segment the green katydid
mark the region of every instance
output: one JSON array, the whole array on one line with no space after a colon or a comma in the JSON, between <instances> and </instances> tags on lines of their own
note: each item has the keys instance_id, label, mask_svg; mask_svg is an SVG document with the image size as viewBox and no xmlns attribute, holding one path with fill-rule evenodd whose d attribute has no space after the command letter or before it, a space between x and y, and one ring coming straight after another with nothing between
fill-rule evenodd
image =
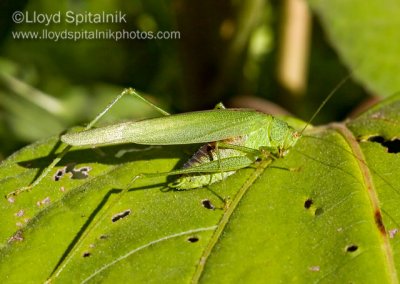
<instances>
[{"instance_id":1,"label":"green katydid","mask_svg":"<svg viewBox=\"0 0 400 284\"><path fill-rule=\"evenodd\" d=\"M91 130L63 135L61 139L64 143L75 146L98 145L128 143L151 145L168 145L187 144L208 143L200 148L196 154L185 164L182 170L171 172L166 174L186 174L170 185L172 188L183 189L196 188L222 180L228 175L239 169L249 166L261 157L263 151L267 151L276 156L284 156L289 148L295 144L298 138L297 132L284 122L272 116L249 110L216 109L207 111L194 112L145 120L137 122L127 122Z\"/></svg>"},{"instance_id":2,"label":"green katydid","mask_svg":"<svg viewBox=\"0 0 400 284\"><path fill-rule=\"evenodd\" d=\"M300 133L285 122L270 115L247 109L227 109L220 103L214 110L202 111L171 115L146 100L132 89L127 89L100 113L83 131L62 135L60 140L68 145L61 153L30 186L22 188L8 194L7 197L29 190L37 185L61 159L72 146L100 146L127 143L133 143L147 145L173 145L206 143L187 161L182 169L165 173L143 174L139 176L170 175L181 175L176 181L169 184L169 187L177 189L190 189L200 187L221 181L238 170L253 165L257 160L280 158L285 156L296 143L305 129L340 86L344 84L349 76L339 83L323 102ZM136 122L127 122L91 129L96 122L120 99L127 94L132 95L144 101L162 113L165 116Z\"/></svg>"},{"instance_id":3,"label":"green katydid","mask_svg":"<svg viewBox=\"0 0 400 284\"><path fill-rule=\"evenodd\" d=\"M182 169L165 173L145 174L140 176L169 175L182 175L168 186L177 189L188 189L197 188L221 181L238 170L250 166L258 160L284 157L300 138L302 133L330 98L347 80L349 76L340 82L322 103L301 132L297 131L285 122L270 115L251 110L235 109L226 109L222 104L218 104L214 110L202 111L172 115L136 122L126 122L86 131L66 134L60 138L64 143L75 146L100 145L106 145L126 143L132 143L148 145L172 145L205 143L184 165ZM127 89L128 93L140 96L131 89Z\"/></svg>"}]
</instances>

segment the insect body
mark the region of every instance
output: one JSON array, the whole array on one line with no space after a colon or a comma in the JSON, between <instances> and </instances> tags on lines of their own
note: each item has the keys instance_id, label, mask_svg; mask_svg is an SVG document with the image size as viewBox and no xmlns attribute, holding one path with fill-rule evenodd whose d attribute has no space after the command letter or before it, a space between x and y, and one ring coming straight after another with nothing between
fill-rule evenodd
<instances>
[{"instance_id":1,"label":"insect body","mask_svg":"<svg viewBox=\"0 0 400 284\"><path fill-rule=\"evenodd\" d=\"M284 156L297 141L300 135L286 123L270 115L265 114L250 110L226 109L217 109L207 111L194 112L168 116L135 122L127 122L95 129L63 135L60 140L70 145L76 146L132 143L150 145L170 145L208 143L200 148L196 154L185 164L182 170L166 173L166 175L183 175L169 186L178 189L187 189L200 187L220 181L239 169L249 166L259 159L269 155L280 157Z\"/></svg>"}]
</instances>

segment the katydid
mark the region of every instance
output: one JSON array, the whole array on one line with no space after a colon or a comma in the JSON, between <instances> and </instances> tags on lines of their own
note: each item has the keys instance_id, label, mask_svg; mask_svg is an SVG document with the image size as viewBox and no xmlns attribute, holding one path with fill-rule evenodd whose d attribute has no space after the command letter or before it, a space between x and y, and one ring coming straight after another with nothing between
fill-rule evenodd
<instances>
[{"instance_id":1,"label":"katydid","mask_svg":"<svg viewBox=\"0 0 400 284\"><path fill-rule=\"evenodd\" d=\"M269 115L248 110L217 109L206 111L194 112L168 116L135 122L127 122L108 126L91 130L63 135L61 139L64 143L75 146L120 144L121 143L132 143L150 145L170 145L208 143L200 148L196 154L184 165L183 169L167 174L185 174L175 182L170 184L170 188L187 189L201 187L221 180L235 171L253 164L257 159L261 159L263 154L268 152L272 155L282 157L296 142L299 136L297 132L286 123Z\"/></svg>"},{"instance_id":2,"label":"katydid","mask_svg":"<svg viewBox=\"0 0 400 284\"><path fill-rule=\"evenodd\" d=\"M247 109L226 109L221 103L213 110L201 111L172 115L154 105L142 97L132 89L127 89L104 109L83 131L62 135L60 140L68 145L62 152L31 185L9 193L7 197L29 190L37 185L61 159L72 146L101 146L128 143L133 143L147 145L174 145L206 143L184 165L182 169L165 173L143 174L139 177L159 175L179 175L181 176L168 186L177 189L188 189L197 188L221 181L238 170L250 166L259 160L280 158L285 156L296 143L305 129L335 92L348 80L349 76L339 83L323 102L300 133L285 122L270 115ZM145 101L165 116L136 122L127 122L91 129L96 122L121 98L127 94L132 95L139 99Z\"/></svg>"},{"instance_id":3,"label":"katydid","mask_svg":"<svg viewBox=\"0 0 400 284\"><path fill-rule=\"evenodd\" d=\"M168 185L170 188L181 189L190 189L202 187L223 180L238 170L250 166L260 159L271 159L284 157L296 143L303 132L335 92L349 79L350 74L338 84L324 100L302 130L298 132L284 121L267 114L245 109L227 109L220 103L212 110L170 115L164 112L166 116L137 122L127 122L81 132L65 134L61 138L62 142L74 146L90 146L132 143L147 145L172 145L206 143L185 163L182 169L164 173L144 174L137 176L180 175L178 179ZM140 96L132 90L127 89L132 95Z\"/></svg>"}]
</instances>

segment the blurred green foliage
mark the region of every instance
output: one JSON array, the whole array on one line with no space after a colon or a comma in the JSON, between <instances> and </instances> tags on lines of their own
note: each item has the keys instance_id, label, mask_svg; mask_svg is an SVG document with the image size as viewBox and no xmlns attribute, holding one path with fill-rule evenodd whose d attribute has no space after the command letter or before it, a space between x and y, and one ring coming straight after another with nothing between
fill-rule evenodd
<instances>
[{"instance_id":1,"label":"blurred green foliage","mask_svg":"<svg viewBox=\"0 0 400 284\"><path fill-rule=\"evenodd\" d=\"M63 0L55 2L49 0L1 1L0 50L0 158L5 157L25 144L60 132L73 125L85 123L91 119L125 87L130 86L148 95L149 99L173 112L179 112L210 108L220 101L229 102L231 98L240 95L253 95L277 102L287 109L304 119L308 119L326 95L353 69L356 78L377 95L388 96L393 89L388 86L387 72L394 73L392 63L384 73L376 69L381 63L373 53L375 32L371 25L391 25L391 19L385 18L385 11L392 15L399 5L384 2L371 1L380 8L378 16L374 16L374 7L360 9L364 4L359 1L335 1L326 7L318 0L309 2L314 10L308 84L306 97L292 98L276 80L276 66L278 60L282 2L257 0L237 1L197 1L193 3L181 0L83 1ZM85 40L18 40L13 38L13 31L39 31L45 30L50 31L112 30L147 31L180 31L180 38L168 40L125 40L115 41L111 39ZM43 13L49 15L59 12L72 11L76 13L114 13L119 10L126 15L127 23L92 24L88 23L77 26L63 22L49 25L27 23L17 24L12 21L12 14L18 10L29 13ZM351 109L366 96L364 89L355 83L347 83L318 117L317 121L344 119ZM137 103L126 101L110 114L109 121L116 119L139 119L156 115L153 111ZM397 34L391 29L388 33L379 33L379 45L386 39L388 46L394 46ZM384 58L385 62L395 62L396 48L388 48ZM364 53L369 57L371 62L359 59ZM381 81L375 84L373 74L377 73ZM342 11L351 9L340 18ZM366 40L370 45L364 46L362 40ZM340 58L344 58L348 70ZM327 35L331 40L329 44L326 39Z\"/></svg>"}]
</instances>

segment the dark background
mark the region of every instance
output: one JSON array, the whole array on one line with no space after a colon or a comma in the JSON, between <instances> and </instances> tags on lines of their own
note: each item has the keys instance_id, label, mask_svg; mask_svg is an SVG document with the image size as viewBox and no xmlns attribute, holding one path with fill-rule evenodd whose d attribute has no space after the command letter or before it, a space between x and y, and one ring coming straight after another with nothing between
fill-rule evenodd
<instances>
[{"instance_id":1,"label":"dark background","mask_svg":"<svg viewBox=\"0 0 400 284\"><path fill-rule=\"evenodd\" d=\"M304 39L310 47L306 63L304 89L290 90L278 77L277 69L280 63L283 45L281 41L285 31L282 1L198 1L194 2L181 0L167 1L156 0L130 1L73 1L27 0L21 1L2 1L0 23L0 159L4 158L27 143L59 133L69 127L90 121L103 107L126 87L134 87L155 103L173 113L212 108L220 101L231 107L249 106L275 113L281 112L275 106L265 105L264 100L273 101L294 115L304 120L308 120L331 90L352 71L345 67L331 46L317 17L311 12L311 37ZM44 29L51 31L98 30L179 31L180 39L150 40L129 39L117 41L108 39L70 41L61 39L57 42L49 40L13 39L12 31L40 31ZM46 27L42 24L15 24L12 20L12 15L16 10L49 14L68 11L83 13L89 11L95 13L120 11L127 15L127 23L107 24L83 24L76 27L70 24L53 24ZM363 88L350 80L337 93L317 117L315 123L320 123L343 119L367 96ZM111 112L107 121L126 119L143 119L157 114L132 100L126 99Z\"/></svg>"}]
</instances>

